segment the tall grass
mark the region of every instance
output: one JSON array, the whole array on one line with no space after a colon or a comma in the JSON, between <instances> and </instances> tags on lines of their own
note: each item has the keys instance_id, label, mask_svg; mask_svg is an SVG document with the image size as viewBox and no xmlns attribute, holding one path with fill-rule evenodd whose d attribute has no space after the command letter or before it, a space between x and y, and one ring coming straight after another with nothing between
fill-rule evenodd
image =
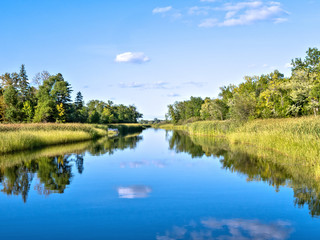
<instances>
[{"instance_id":1,"label":"tall grass","mask_svg":"<svg viewBox=\"0 0 320 240\"><path fill-rule=\"evenodd\" d=\"M101 125L79 124L59 124L50 123L46 124L0 124L0 154L17 151L29 149L34 149L45 146L78 142L97 138L108 135L108 127Z\"/></svg>"},{"instance_id":2,"label":"tall grass","mask_svg":"<svg viewBox=\"0 0 320 240\"><path fill-rule=\"evenodd\" d=\"M207 121L191 123L184 126L166 125L160 127L166 129L186 130L190 135L222 136L232 143L241 143L255 146L259 148L268 149L280 152L289 156L295 159L295 164L299 164L315 166L319 166L320 162L320 117L304 117L302 118L254 120L241 124L230 121Z\"/></svg>"}]
</instances>

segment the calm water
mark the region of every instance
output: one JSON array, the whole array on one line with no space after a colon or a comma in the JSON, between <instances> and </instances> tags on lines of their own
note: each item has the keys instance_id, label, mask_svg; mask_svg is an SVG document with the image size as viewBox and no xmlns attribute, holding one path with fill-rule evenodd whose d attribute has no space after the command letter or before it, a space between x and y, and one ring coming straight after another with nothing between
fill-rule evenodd
<instances>
[{"instance_id":1,"label":"calm water","mask_svg":"<svg viewBox=\"0 0 320 240\"><path fill-rule=\"evenodd\" d=\"M149 129L140 134L111 140L102 139L97 142L87 143L44 149L37 152L27 152L0 158L0 239L135 239L139 240L150 239L162 240L195 239L320 239L320 211L319 194L316 190L315 183L299 178L287 169L257 158L239 150L230 150L222 143L217 143L208 150L205 144L196 143L192 138L180 133Z\"/></svg>"}]
</instances>

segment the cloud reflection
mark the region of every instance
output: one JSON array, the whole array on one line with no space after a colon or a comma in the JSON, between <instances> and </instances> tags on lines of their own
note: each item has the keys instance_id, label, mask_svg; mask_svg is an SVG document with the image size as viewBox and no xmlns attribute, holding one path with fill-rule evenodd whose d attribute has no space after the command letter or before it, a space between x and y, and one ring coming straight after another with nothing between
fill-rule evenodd
<instances>
[{"instance_id":1,"label":"cloud reflection","mask_svg":"<svg viewBox=\"0 0 320 240\"><path fill-rule=\"evenodd\" d=\"M203 220L198 224L194 222L191 224L181 227L173 227L172 231L168 231L163 235L159 235L155 238L158 240L176 240L180 239L205 240L213 239L222 240L231 240L235 239L239 240L247 240L251 239L264 240L284 240L289 238L290 234L293 230L289 222L282 221L278 221L270 223L264 223L258 220L236 219L229 219L219 220L212 218Z\"/></svg>"},{"instance_id":2,"label":"cloud reflection","mask_svg":"<svg viewBox=\"0 0 320 240\"><path fill-rule=\"evenodd\" d=\"M154 166L158 168L163 168L167 166L166 162L164 161L135 161L131 162L124 162L120 163L120 168L140 168L146 166Z\"/></svg>"},{"instance_id":3,"label":"cloud reflection","mask_svg":"<svg viewBox=\"0 0 320 240\"><path fill-rule=\"evenodd\" d=\"M132 199L137 198L144 198L149 197L149 193L153 192L152 191L152 189L150 187L142 185L137 185L133 186L123 187L118 187L117 189L119 197L120 198Z\"/></svg>"}]
</instances>

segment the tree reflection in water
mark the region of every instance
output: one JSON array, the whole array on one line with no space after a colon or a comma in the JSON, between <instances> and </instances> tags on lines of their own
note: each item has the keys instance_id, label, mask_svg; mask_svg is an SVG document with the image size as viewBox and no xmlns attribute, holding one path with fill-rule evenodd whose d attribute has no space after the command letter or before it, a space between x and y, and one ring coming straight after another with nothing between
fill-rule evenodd
<instances>
[{"instance_id":1,"label":"tree reflection in water","mask_svg":"<svg viewBox=\"0 0 320 240\"><path fill-rule=\"evenodd\" d=\"M299 207L308 206L311 217L320 216L320 184L318 180L317 170L314 166L302 165L299 161L270 150L257 149L252 146L230 144L222 138L216 138L201 136L190 136L186 133L178 131L173 131L171 136L167 133L170 149L179 152L189 153L193 158L205 156L213 156L219 158L223 168L236 173L245 175L248 181L263 181L274 187L277 192L281 186L291 187L294 192L294 204Z\"/></svg>"},{"instance_id":2,"label":"tree reflection in water","mask_svg":"<svg viewBox=\"0 0 320 240\"><path fill-rule=\"evenodd\" d=\"M106 154L112 154L117 150L123 150L128 148L132 149L136 147L138 142L143 138L137 134L110 139L104 138L94 142L81 143L58 147L57 146L39 150L9 155L0 157L0 186L2 185L1 192L8 195L21 195L24 202L26 202L32 182L35 180L34 188L39 194L48 196L53 193L63 193L71 181L76 172L82 174L84 170L84 154L87 152L95 156ZM62 151L65 154L59 155L55 154Z\"/></svg>"}]
</instances>

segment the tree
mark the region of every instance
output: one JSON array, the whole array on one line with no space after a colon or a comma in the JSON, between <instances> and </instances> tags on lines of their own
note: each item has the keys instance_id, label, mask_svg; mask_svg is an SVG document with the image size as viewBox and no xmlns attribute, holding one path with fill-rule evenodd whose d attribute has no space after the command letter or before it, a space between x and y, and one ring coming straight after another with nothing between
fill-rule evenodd
<instances>
[{"instance_id":1,"label":"tree","mask_svg":"<svg viewBox=\"0 0 320 240\"><path fill-rule=\"evenodd\" d=\"M29 98L30 88L28 78L25 68L25 65L23 64L22 63L19 75L19 83L18 83L21 96L22 103L28 100L29 100L30 96Z\"/></svg>"},{"instance_id":2,"label":"tree","mask_svg":"<svg viewBox=\"0 0 320 240\"><path fill-rule=\"evenodd\" d=\"M1 83L1 84L4 90L8 87L11 86L12 86L17 89L19 85L19 75L16 73L6 73L1 76L0 75Z\"/></svg>"},{"instance_id":3,"label":"tree","mask_svg":"<svg viewBox=\"0 0 320 240\"><path fill-rule=\"evenodd\" d=\"M89 123L99 123L100 121L100 114L95 110L90 113L89 114Z\"/></svg>"},{"instance_id":4,"label":"tree","mask_svg":"<svg viewBox=\"0 0 320 240\"><path fill-rule=\"evenodd\" d=\"M34 83L37 87L38 86L39 89L40 85L42 85L45 80L46 80L51 76L49 72L47 71L43 71L38 73L33 77L33 85Z\"/></svg>"},{"instance_id":5,"label":"tree","mask_svg":"<svg viewBox=\"0 0 320 240\"><path fill-rule=\"evenodd\" d=\"M88 117L87 108L84 106L83 97L81 93L82 92L78 92L75 99L73 106L73 114L72 121L75 122L79 122L83 123L86 122Z\"/></svg>"},{"instance_id":6,"label":"tree","mask_svg":"<svg viewBox=\"0 0 320 240\"><path fill-rule=\"evenodd\" d=\"M201 112L200 110L201 119L206 120L225 120L227 116L228 110L228 106L224 101L220 99L216 99L210 100L211 99L206 99L204 103L203 105L202 103Z\"/></svg>"},{"instance_id":7,"label":"tree","mask_svg":"<svg viewBox=\"0 0 320 240\"><path fill-rule=\"evenodd\" d=\"M5 119L9 122L19 122L21 118L21 115L20 110L18 106L18 93L16 89L12 86L9 86L5 91L3 96L4 100L4 104L6 105L5 115Z\"/></svg>"},{"instance_id":8,"label":"tree","mask_svg":"<svg viewBox=\"0 0 320 240\"><path fill-rule=\"evenodd\" d=\"M260 92L259 96L257 99L257 116L262 118L279 117L286 117L287 115L288 106L290 105L290 100L288 96L288 89L286 86L289 80L288 78L284 78L283 74L276 70L272 73L267 75L263 75L259 78L258 85L264 85Z\"/></svg>"},{"instance_id":9,"label":"tree","mask_svg":"<svg viewBox=\"0 0 320 240\"><path fill-rule=\"evenodd\" d=\"M167 115L169 119L170 118L175 125L178 121L179 119L179 117L177 115L173 105L168 105L168 111Z\"/></svg>"},{"instance_id":10,"label":"tree","mask_svg":"<svg viewBox=\"0 0 320 240\"><path fill-rule=\"evenodd\" d=\"M75 110L77 111L82 109L84 105L82 93L81 95L81 92L78 92L76 96L75 103L74 101Z\"/></svg>"},{"instance_id":11,"label":"tree","mask_svg":"<svg viewBox=\"0 0 320 240\"><path fill-rule=\"evenodd\" d=\"M306 56L304 60L303 60L300 58L296 58L293 60L292 61L292 66L293 66L292 70L293 72L299 70L297 71L301 70L305 71L309 74L315 72L315 71L319 71L318 67L320 62L320 50L319 50L316 48L309 48L306 53Z\"/></svg>"},{"instance_id":12,"label":"tree","mask_svg":"<svg viewBox=\"0 0 320 240\"><path fill-rule=\"evenodd\" d=\"M60 123L64 123L66 120L65 111L63 103L59 103L61 104L57 104L57 107L56 105L58 115L56 119L56 122Z\"/></svg>"},{"instance_id":13,"label":"tree","mask_svg":"<svg viewBox=\"0 0 320 240\"><path fill-rule=\"evenodd\" d=\"M31 101L27 101L23 103L23 105L22 112L24 117L24 121L30 123L28 122L32 122L32 121L34 114L33 108L30 102Z\"/></svg>"},{"instance_id":14,"label":"tree","mask_svg":"<svg viewBox=\"0 0 320 240\"><path fill-rule=\"evenodd\" d=\"M70 111L71 91L71 87L69 83L64 80L63 75L59 73L56 75L51 76L46 80L43 83L39 88L37 95L38 103L36 107L35 115L34 120L36 122L53 122L60 119L59 113L61 114L57 105L61 106L62 103L65 119L69 119L69 115L71 115Z\"/></svg>"},{"instance_id":15,"label":"tree","mask_svg":"<svg viewBox=\"0 0 320 240\"><path fill-rule=\"evenodd\" d=\"M102 113L101 116L101 122L106 124L109 123L113 123L115 120L115 118L113 114L112 113L110 108L104 108Z\"/></svg>"},{"instance_id":16,"label":"tree","mask_svg":"<svg viewBox=\"0 0 320 240\"><path fill-rule=\"evenodd\" d=\"M50 77L49 79L45 80L41 86L40 86L36 96L38 100L37 103L34 119L34 122L52 122L55 120L54 117L55 108L56 104L55 105L55 100L51 94L51 90L55 82L55 80L54 79Z\"/></svg>"},{"instance_id":17,"label":"tree","mask_svg":"<svg viewBox=\"0 0 320 240\"><path fill-rule=\"evenodd\" d=\"M5 114L6 108L3 95L2 96L1 90L0 88L0 122L3 122L5 119Z\"/></svg>"},{"instance_id":18,"label":"tree","mask_svg":"<svg viewBox=\"0 0 320 240\"><path fill-rule=\"evenodd\" d=\"M314 116L318 115L319 111L320 103L320 83L318 80L312 87L310 92L309 101L309 106L308 106L313 112Z\"/></svg>"},{"instance_id":19,"label":"tree","mask_svg":"<svg viewBox=\"0 0 320 240\"><path fill-rule=\"evenodd\" d=\"M231 100L229 104L230 110L230 114L231 118L237 121L246 121L255 117L256 104L256 100L254 94L249 94L245 95L243 94L235 93L233 98L232 101Z\"/></svg>"}]
</instances>

